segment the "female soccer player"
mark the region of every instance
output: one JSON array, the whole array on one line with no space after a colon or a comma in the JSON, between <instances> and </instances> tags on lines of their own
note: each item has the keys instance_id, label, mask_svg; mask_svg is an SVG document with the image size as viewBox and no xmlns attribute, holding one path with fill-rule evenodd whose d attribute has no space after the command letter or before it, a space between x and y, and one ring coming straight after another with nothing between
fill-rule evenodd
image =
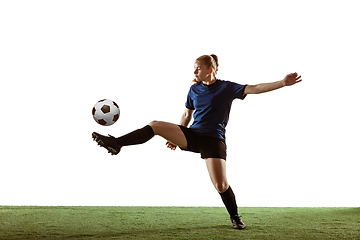
<instances>
[{"instance_id":1,"label":"female soccer player","mask_svg":"<svg viewBox=\"0 0 360 240\"><path fill-rule=\"evenodd\" d=\"M237 206L235 196L227 181L226 170L226 153L225 128L228 122L229 114L232 102L236 98L243 99L249 94L255 94L264 93L284 87L293 85L302 81L296 72L286 75L284 79L280 81L255 85L243 85L228 81L224 81L216 78L216 74L218 70L218 59L216 55L204 55L195 60L195 76L194 83L190 88L185 106L185 110L178 125L166 122L157 121L153 121L144 127L118 138L111 136L104 136L94 132L92 135L93 139L101 146L105 148L113 155L118 154L123 146L126 146L145 143L155 135L159 135L167 140L166 146L174 151L178 145L182 150L200 153L205 162L212 182L215 188L219 193L228 212L232 223L235 229L244 229L245 225L238 214ZM194 120L192 125L188 128L190 122L193 116Z\"/></svg>"}]
</instances>

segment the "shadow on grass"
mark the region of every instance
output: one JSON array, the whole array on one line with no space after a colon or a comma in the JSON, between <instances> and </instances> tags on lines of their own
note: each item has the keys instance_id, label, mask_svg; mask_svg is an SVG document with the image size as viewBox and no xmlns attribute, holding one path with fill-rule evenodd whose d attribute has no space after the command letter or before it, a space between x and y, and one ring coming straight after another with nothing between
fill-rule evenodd
<instances>
[{"instance_id":1,"label":"shadow on grass","mask_svg":"<svg viewBox=\"0 0 360 240\"><path fill-rule=\"evenodd\" d=\"M161 228L161 226L157 226L156 225L157 229L143 229L143 230L139 227L130 230L128 229L114 229L112 230L108 229L101 232L96 233L92 234L71 234L60 237L72 239L95 238L100 238L108 239L106 238L131 239L173 239L171 238L180 239L196 239L209 238L214 237L220 233L231 231L235 232L240 230L233 229L231 225L223 225L203 226L184 227L166 228Z\"/></svg>"}]
</instances>

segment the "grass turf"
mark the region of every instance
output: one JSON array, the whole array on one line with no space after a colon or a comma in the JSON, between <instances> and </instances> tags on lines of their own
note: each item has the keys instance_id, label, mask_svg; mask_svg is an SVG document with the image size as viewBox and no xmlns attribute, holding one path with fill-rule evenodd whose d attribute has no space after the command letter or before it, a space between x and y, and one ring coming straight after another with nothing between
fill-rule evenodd
<instances>
[{"instance_id":1,"label":"grass turf","mask_svg":"<svg viewBox=\"0 0 360 240\"><path fill-rule=\"evenodd\" d=\"M360 208L239 208L243 220L247 226L245 230L233 230L232 226L225 208L211 207L71 207L19 206L0 206L0 239L360 239Z\"/></svg>"}]
</instances>

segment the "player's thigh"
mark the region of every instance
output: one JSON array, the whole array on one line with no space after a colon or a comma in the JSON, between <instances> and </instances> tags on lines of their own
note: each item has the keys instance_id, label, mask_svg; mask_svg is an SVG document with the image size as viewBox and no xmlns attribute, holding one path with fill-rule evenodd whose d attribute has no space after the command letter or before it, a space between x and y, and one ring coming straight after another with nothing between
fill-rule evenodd
<instances>
[{"instance_id":1,"label":"player's thigh","mask_svg":"<svg viewBox=\"0 0 360 240\"><path fill-rule=\"evenodd\" d=\"M180 147L185 148L187 147L187 141L185 136L181 129L178 125L171 123L159 121L152 121L149 125L151 126L153 130L155 135L157 135L161 136L167 140L168 141Z\"/></svg>"},{"instance_id":2,"label":"player's thigh","mask_svg":"<svg viewBox=\"0 0 360 240\"><path fill-rule=\"evenodd\" d=\"M224 159L218 158L209 158L205 159L206 164L209 174L211 180L213 184L217 191L221 193L226 191L228 189L229 185L227 181L226 170L226 162Z\"/></svg>"}]
</instances>

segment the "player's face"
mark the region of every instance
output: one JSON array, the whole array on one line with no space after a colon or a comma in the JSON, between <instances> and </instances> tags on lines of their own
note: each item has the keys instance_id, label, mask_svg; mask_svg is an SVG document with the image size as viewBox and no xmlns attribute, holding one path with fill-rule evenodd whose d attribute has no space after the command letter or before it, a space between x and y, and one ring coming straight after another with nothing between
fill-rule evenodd
<instances>
[{"instance_id":1,"label":"player's face","mask_svg":"<svg viewBox=\"0 0 360 240\"><path fill-rule=\"evenodd\" d=\"M206 81L210 79L211 79L211 69L209 68L200 61L196 61L194 65L194 71L195 77L198 82L201 81Z\"/></svg>"}]
</instances>

